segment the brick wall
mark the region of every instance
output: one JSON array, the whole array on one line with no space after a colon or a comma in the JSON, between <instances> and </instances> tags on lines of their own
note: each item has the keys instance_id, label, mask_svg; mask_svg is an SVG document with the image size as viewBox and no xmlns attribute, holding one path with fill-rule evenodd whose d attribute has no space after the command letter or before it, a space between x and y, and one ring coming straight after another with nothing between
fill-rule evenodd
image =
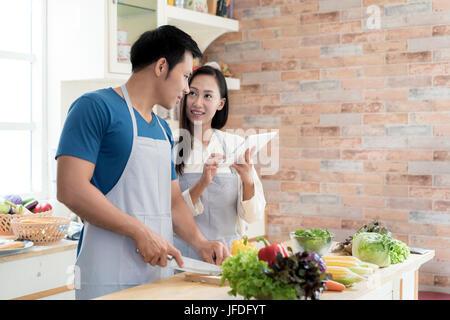
<instances>
[{"instance_id":1,"label":"brick wall","mask_svg":"<svg viewBox=\"0 0 450 320\"><path fill-rule=\"evenodd\" d=\"M231 112L228 128L277 128L280 133L280 169L275 175L262 176L267 200L269 238L286 240L289 232L298 228L327 227L335 234L337 240L342 240L364 224L376 218L390 229L395 237L413 246L436 249L436 258L420 269L420 286L450 293L450 0L235 0L235 16L240 22L240 31L221 36L206 50L206 61L221 60L228 63L233 74L241 80L241 90L230 93ZM378 29L376 17L378 11L380 16Z\"/></svg>"}]
</instances>

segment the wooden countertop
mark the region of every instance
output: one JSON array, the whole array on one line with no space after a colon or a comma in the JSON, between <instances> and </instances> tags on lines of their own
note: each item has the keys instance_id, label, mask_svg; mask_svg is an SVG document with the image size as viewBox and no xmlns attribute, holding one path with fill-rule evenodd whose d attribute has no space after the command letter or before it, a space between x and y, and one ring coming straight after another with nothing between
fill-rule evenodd
<instances>
[{"instance_id":1,"label":"wooden countertop","mask_svg":"<svg viewBox=\"0 0 450 320\"><path fill-rule=\"evenodd\" d=\"M43 246L39 245L35 245L31 247L20 252L0 254L0 263L6 262L28 258L37 256L42 255L54 253L69 250L76 250L79 241L75 241L66 239L62 239L62 240L56 243L49 245ZM0 236L0 239L10 239L6 236Z\"/></svg>"},{"instance_id":2,"label":"wooden countertop","mask_svg":"<svg viewBox=\"0 0 450 320\"><path fill-rule=\"evenodd\" d=\"M96 299L101 300L200 300L243 300L242 296L233 297L226 293L231 289L227 286L221 286L214 284L185 281L185 276L190 274L183 272L167 278L117 292ZM392 280L399 277L403 273L417 269L424 263L432 259L436 253L433 249L423 255L411 254L409 258L405 262L377 270L368 280L358 283L342 292L336 292L326 291L322 293L321 300L354 300Z\"/></svg>"}]
</instances>

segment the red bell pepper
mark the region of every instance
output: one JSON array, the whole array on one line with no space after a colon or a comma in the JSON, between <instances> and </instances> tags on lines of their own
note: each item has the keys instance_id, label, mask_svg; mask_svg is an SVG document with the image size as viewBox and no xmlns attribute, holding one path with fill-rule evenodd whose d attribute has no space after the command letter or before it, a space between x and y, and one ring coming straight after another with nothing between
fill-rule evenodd
<instances>
[{"instance_id":1,"label":"red bell pepper","mask_svg":"<svg viewBox=\"0 0 450 320\"><path fill-rule=\"evenodd\" d=\"M33 212L36 213L44 212L48 211L52 209L52 207L50 203L47 203L43 204L39 204L34 208Z\"/></svg>"},{"instance_id":2,"label":"red bell pepper","mask_svg":"<svg viewBox=\"0 0 450 320\"><path fill-rule=\"evenodd\" d=\"M258 252L258 259L262 261L266 261L270 267L272 263L276 263L276 258L278 253L280 253L282 257L288 257L289 255L287 250L283 244L281 243L277 243L270 245L270 244L265 238L259 237L255 239L258 241L262 241L265 243L265 247L260 249Z\"/></svg>"}]
</instances>

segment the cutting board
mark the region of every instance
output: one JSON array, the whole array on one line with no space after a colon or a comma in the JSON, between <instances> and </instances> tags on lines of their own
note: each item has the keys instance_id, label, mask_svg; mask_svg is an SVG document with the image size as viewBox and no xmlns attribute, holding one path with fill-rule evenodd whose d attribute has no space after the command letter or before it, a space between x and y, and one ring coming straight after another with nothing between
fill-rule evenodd
<instances>
[{"instance_id":1,"label":"cutting board","mask_svg":"<svg viewBox=\"0 0 450 320\"><path fill-rule=\"evenodd\" d=\"M221 286L221 276L206 275L202 274L194 273L186 273L184 279L186 281L204 283L211 284L219 286ZM229 285L228 280L227 282L226 280L225 285Z\"/></svg>"}]
</instances>

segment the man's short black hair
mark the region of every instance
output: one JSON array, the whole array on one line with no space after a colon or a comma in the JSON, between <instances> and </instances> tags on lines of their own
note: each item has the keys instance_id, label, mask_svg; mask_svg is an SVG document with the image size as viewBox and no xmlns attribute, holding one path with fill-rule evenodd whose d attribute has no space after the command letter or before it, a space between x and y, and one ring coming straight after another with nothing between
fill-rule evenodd
<instances>
[{"instance_id":1,"label":"man's short black hair","mask_svg":"<svg viewBox=\"0 0 450 320\"><path fill-rule=\"evenodd\" d=\"M169 72L179 63L184 59L184 55L186 51L190 51L194 58L201 58L202 54L196 42L187 33L174 26L168 25L164 25L152 30L144 32L132 46L130 56L133 72L137 72L161 58L166 58L169 66Z\"/></svg>"}]
</instances>

